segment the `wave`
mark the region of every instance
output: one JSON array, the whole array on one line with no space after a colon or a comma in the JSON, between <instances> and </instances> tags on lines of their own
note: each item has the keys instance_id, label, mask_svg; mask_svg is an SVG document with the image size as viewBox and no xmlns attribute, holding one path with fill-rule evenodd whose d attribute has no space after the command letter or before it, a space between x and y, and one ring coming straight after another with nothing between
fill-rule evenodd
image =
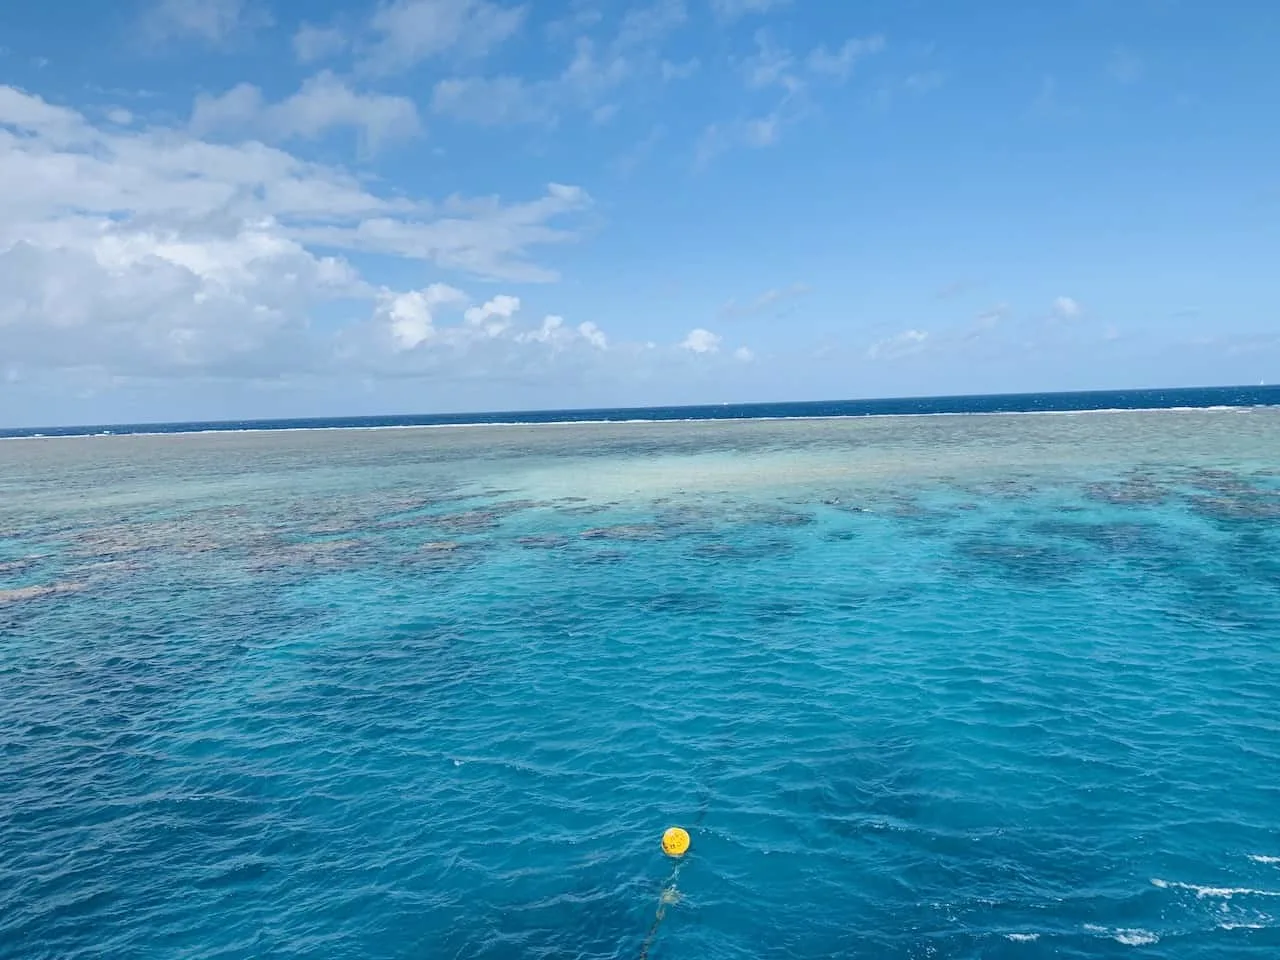
<instances>
[{"instance_id":1,"label":"wave","mask_svg":"<svg viewBox=\"0 0 1280 960\"><path fill-rule=\"evenodd\" d=\"M1221 887L1193 884L1175 881L1169 881L1154 877L1150 882L1159 889L1180 889L1194 892L1198 898L1219 898L1228 899L1239 896L1280 897L1280 891L1265 890L1245 887Z\"/></svg>"},{"instance_id":2,"label":"wave","mask_svg":"<svg viewBox=\"0 0 1280 960\"><path fill-rule=\"evenodd\" d=\"M1083 928L1090 933L1109 936L1121 944L1132 946L1150 945L1159 942L1160 938L1158 934L1144 929L1136 928L1108 928L1090 924Z\"/></svg>"}]
</instances>

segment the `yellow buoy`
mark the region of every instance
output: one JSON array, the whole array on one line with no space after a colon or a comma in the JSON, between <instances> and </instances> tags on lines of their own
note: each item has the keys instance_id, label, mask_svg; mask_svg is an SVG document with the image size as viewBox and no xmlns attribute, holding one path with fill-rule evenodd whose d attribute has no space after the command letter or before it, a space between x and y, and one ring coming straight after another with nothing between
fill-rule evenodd
<instances>
[{"instance_id":1,"label":"yellow buoy","mask_svg":"<svg viewBox=\"0 0 1280 960\"><path fill-rule=\"evenodd\" d=\"M665 831L662 840L662 847L665 854L672 857L681 857L688 851L690 844L690 837L687 831L678 827L671 827Z\"/></svg>"}]
</instances>

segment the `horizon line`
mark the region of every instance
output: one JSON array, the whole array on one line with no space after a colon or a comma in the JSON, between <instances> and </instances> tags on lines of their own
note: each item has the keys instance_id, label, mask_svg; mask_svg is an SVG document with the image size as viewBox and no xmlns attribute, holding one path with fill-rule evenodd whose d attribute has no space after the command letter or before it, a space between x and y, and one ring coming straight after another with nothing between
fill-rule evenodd
<instances>
[{"instance_id":1,"label":"horizon line","mask_svg":"<svg viewBox=\"0 0 1280 960\"><path fill-rule=\"evenodd\" d=\"M781 401L768 400L640 405L513 409L425 413L390 413L179 420L153 420L0 427L0 438L40 437L42 430L68 435L68 431L127 429L132 433L142 433L138 428L197 426L216 429L236 425L285 424L370 421L375 420L430 420L449 421L440 425L483 425L498 417L570 416L597 413L636 413L660 411L681 411L763 407L806 407L835 405L911 403L938 403L948 401L1000 400L1038 397L1047 398L1131 394L1189 393L1199 391L1280 390L1280 385L1245 384L1044 391L1021 391L924 395L899 395L855 398ZM697 419L751 419L714 417ZM404 426L426 426L437 424L406 424Z\"/></svg>"}]
</instances>

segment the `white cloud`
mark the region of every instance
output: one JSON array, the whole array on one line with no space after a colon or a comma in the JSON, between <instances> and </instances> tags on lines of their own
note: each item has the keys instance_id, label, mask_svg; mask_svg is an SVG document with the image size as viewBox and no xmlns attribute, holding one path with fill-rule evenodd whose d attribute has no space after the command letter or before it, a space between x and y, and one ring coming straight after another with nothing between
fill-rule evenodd
<instances>
[{"instance_id":1,"label":"white cloud","mask_svg":"<svg viewBox=\"0 0 1280 960\"><path fill-rule=\"evenodd\" d=\"M883 339L874 343L868 348L867 355L868 359L894 359L910 355L919 352L923 347L929 336L928 332L916 329L909 329L895 336Z\"/></svg>"},{"instance_id":2,"label":"white cloud","mask_svg":"<svg viewBox=\"0 0 1280 960\"><path fill-rule=\"evenodd\" d=\"M549 122L554 118L556 106L550 92L545 86L529 83L516 76L449 78L437 82L432 92L431 109L435 114L483 126Z\"/></svg>"},{"instance_id":3,"label":"white cloud","mask_svg":"<svg viewBox=\"0 0 1280 960\"><path fill-rule=\"evenodd\" d=\"M556 315L549 315L544 318L541 328L518 335L518 339L524 342L550 343L570 335L564 325L563 317Z\"/></svg>"},{"instance_id":4,"label":"white cloud","mask_svg":"<svg viewBox=\"0 0 1280 960\"><path fill-rule=\"evenodd\" d=\"M1079 315L1081 311L1079 303L1071 297L1061 296L1054 300L1052 307L1053 315L1059 319L1070 319Z\"/></svg>"},{"instance_id":5,"label":"white cloud","mask_svg":"<svg viewBox=\"0 0 1280 960\"><path fill-rule=\"evenodd\" d=\"M178 39L197 39L212 44L222 44L238 32L269 24L270 17L244 0L160 0L144 15L143 26L144 32L154 43Z\"/></svg>"},{"instance_id":6,"label":"white cloud","mask_svg":"<svg viewBox=\"0 0 1280 960\"><path fill-rule=\"evenodd\" d=\"M549 221L584 210L591 202L587 194L578 187L550 184L546 196L538 200L506 205L496 201L455 202L444 209L444 215L432 220L403 217L370 217L355 225L315 225L293 230L294 235L312 244L431 261L441 267L464 271L483 277L528 282L546 282L559 278L554 272L527 262L526 253L532 247L571 240L575 234L549 225Z\"/></svg>"},{"instance_id":7,"label":"white cloud","mask_svg":"<svg viewBox=\"0 0 1280 960\"><path fill-rule=\"evenodd\" d=\"M521 302L518 297L500 294L482 305L469 308L464 313L465 322L476 328L483 329L488 336L499 336L509 328L511 319L520 308Z\"/></svg>"},{"instance_id":8,"label":"white cloud","mask_svg":"<svg viewBox=\"0 0 1280 960\"><path fill-rule=\"evenodd\" d=\"M133 121L133 115L129 110L122 108L112 108L106 112L106 117L109 122L121 126L129 126Z\"/></svg>"},{"instance_id":9,"label":"white cloud","mask_svg":"<svg viewBox=\"0 0 1280 960\"><path fill-rule=\"evenodd\" d=\"M692 58L686 61L679 63L663 60L660 66L660 73L663 81L671 81L687 79L697 72L700 66L700 61L696 58Z\"/></svg>"},{"instance_id":10,"label":"white cloud","mask_svg":"<svg viewBox=\"0 0 1280 960\"><path fill-rule=\"evenodd\" d=\"M797 93L804 85L793 73L794 59L786 49L777 46L772 40L768 32L762 29L755 33L756 53L745 61L745 78L747 86L752 89L764 89L774 86L781 87L789 93Z\"/></svg>"},{"instance_id":11,"label":"white cloud","mask_svg":"<svg viewBox=\"0 0 1280 960\"><path fill-rule=\"evenodd\" d=\"M565 40L571 27L574 33L571 58L558 73L532 78L512 73L456 75L435 82L431 100L433 112L457 120L485 126L516 124L555 124L566 112L581 112L597 123L605 123L619 113L616 91L625 83L635 79L672 81L689 77L701 66L696 57L679 63L664 59L659 48L662 39L685 24L689 16L685 0L654 0L625 10L611 36L593 30L603 18L597 7L579 3L568 18L554 22L548 29L558 40Z\"/></svg>"},{"instance_id":12,"label":"white cloud","mask_svg":"<svg viewBox=\"0 0 1280 960\"><path fill-rule=\"evenodd\" d=\"M1009 307L1005 304L998 304L997 306L978 315L975 319L975 327L980 330L990 330L998 326L1009 315Z\"/></svg>"},{"instance_id":13,"label":"white cloud","mask_svg":"<svg viewBox=\"0 0 1280 960\"><path fill-rule=\"evenodd\" d=\"M517 32L523 24L527 11L525 6L506 6L486 0L391 0L380 5L371 18L370 27L377 39L362 51L361 67L373 73L392 73L411 68L422 61L450 53L476 57L483 56Z\"/></svg>"},{"instance_id":14,"label":"white cloud","mask_svg":"<svg viewBox=\"0 0 1280 960\"><path fill-rule=\"evenodd\" d=\"M594 43L588 38L579 38L576 43L574 57L560 76L558 82L568 97L577 99L579 103L590 105L599 97L616 88L628 75L630 68L627 59L615 51L605 51L603 55L599 54Z\"/></svg>"},{"instance_id":15,"label":"white cloud","mask_svg":"<svg viewBox=\"0 0 1280 960\"><path fill-rule=\"evenodd\" d=\"M705 354L717 352L722 340L720 336L708 330L701 328L692 329L680 344L681 348L697 354Z\"/></svg>"},{"instance_id":16,"label":"white cloud","mask_svg":"<svg viewBox=\"0 0 1280 960\"><path fill-rule=\"evenodd\" d=\"M858 61L882 50L886 44L882 35L873 35L865 38L851 38L835 51L830 51L824 46L817 48L810 53L807 64L810 70L814 73L842 80L846 79Z\"/></svg>"},{"instance_id":17,"label":"white cloud","mask_svg":"<svg viewBox=\"0 0 1280 960\"><path fill-rule=\"evenodd\" d=\"M292 42L296 58L300 63L308 64L337 55L346 49L349 41L344 31L336 26L321 27L308 23L303 23L295 33Z\"/></svg>"},{"instance_id":18,"label":"white cloud","mask_svg":"<svg viewBox=\"0 0 1280 960\"><path fill-rule=\"evenodd\" d=\"M718 155L728 149L735 140L733 127L723 124L714 123L707 126L703 131L695 147L694 156L694 169L703 169Z\"/></svg>"},{"instance_id":19,"label":"white cloud","mask_svg":"<svg viewBox=\"0 0 1280 960\"><path fill-rule=\"evenodd\" d=\"M317 139L333 128L347 127L357 131L362 152L369 153L394 140L414 137L423 131L415 106L409 98L380 94L359 94L329 71L323 71L304 82L298 92L276 104L266 104L259 88L249 84L240 84L218 97L202 95L196 99L190 124L193 133L198 136L223 132L252 135L265 140Z\"/></svg>"},{"instance_id":20,"label":"white cloud","mask_svg":"<svg viewBox=\"0 0 1280 960\"><path fill-rule=\"evenodd\" d=\"M493 377L541 381L591 369L606 370L613 354L604 333L594 323L581 323L575 328L558 315L546 315L537 326L520 328L511 323L471 322L466 318L493 311L517 313L518 298L500 294L484 305L465 308L466 295L450 287L436 284L421 291L380 291L372 316L339 332L330 355L331 371L382 378L421 377L456 380ZM616 355L621 358L635 351L626 347ZM462 323L450 318L462 309Z\"/></svg>"},{"instance_id":21,"label":"white cloud","mask_svg":"<svg viewBox=\"0 0 1280 960\"><path fill-rule=\"evenodd\" d=\"M608 52L602 57L597 53L595 44L588 38L578 38L573 59L559 75L549 80L527 81L519 77L506 75L487 77L456 77L438 81L432 92L432 112L457 120L485 126L528 123L553 123L563 109L573 108L587 110L599 122L607 120L617 106L599 103L627 77L629 66L625 58Z\"/></svg>"},{"instance_id":22,"label":"white cloud","mask_svg":"<svg viewBox=\"0 0 1280 960\"><path fill-rule=\"evenodd\" d=\"M511 203L496 197L431 201L378 196L342 170L306 161L263 143L217 144L200 141L183 129L98 127L80 113L0 85L0 290L0 339L7 364L105 369L120 375L165 375L180 372L244 376L271 375L330 362L325 339L309 326L316 309L345 311L352 301L374 302L383 330L382 353L438 340L432 311L462 303L443 286L429 287L415 298L377 290L342 256L347 251L373 252L493 279L548 280L556 275L530 260L537 248L574 239L574 231L554 224L585 209L591 200L580 188L551 184L542 198ZM499 316L506 302L494 297L487 309ZM456 325L486 337L485 329Z\"/></svg>"},{"instance_id":23,"label":"white cloud","mask_svg":"<svg viewBox=\"0 0 1280 960\"><path fill-rule=\"evenodd\" d=\"M765 147L776 143L780 135L781 117L776 113L768 116L747 121L742 128L744 140L749 145L755 147Z\"/></svg>"},{"instance_id":24,"label":"white cloud","mask_svg":"<svg viewBox=\"0 0 1280 960\"><path fill-rule=\"evenodd\" d=\"M608 345L607 337L604 333L595 323L588 321L578 325L578 334L592 346L599 350L607 349Z\"/></svg>"},{"instance_id":25,"label":"white cloud","mask_svg":"<svg viewBox=\"0 0 1280 960\"><path fill-rule=\"evenodd\" d=\"M791 0L711 0L711 6L716 15L725 20L731 20L752 14L761 14L788 4Z\"/></svg>"},{"instance_id":26,"label":"white cloud","mask_svg":"<svg viewBox=\"0 0 1280 960\"><path fill-rule=\"evenodd\" d=\"M783 302L809 294L810 288L806 283L794 283L787 287L768 289L745 303L740 304L734 299L730 299L720 308L719 315L724 318L735 318L749 316L763 312Z\"/></svg>"},{"instance_id":27,"label":"white cloud","mask_svg":"<svg viewBox=\"0 0 1280 960\"><path fill-rule=\"evenodd\" d=\"M780 91L775 107L763 115L713 123L705 128L695 148L695 168L705 167L715 156L735 146L766 147L779 142L784 126L801 120L812 108L809 85L804 77L806 73L844 80L858 60L883 48L884 40L878 35L847 40L835 53L819 46L806 58L798 59L787 49L778 45L767 30L761 29L754 33L755 51L740 64L744 82L749 91Z\"/></svg>"},{"instance_id":28,"label":"white cloud","mask_svg":"<svg viewBox=\"0 0 1280 960\"><path fill-rule=\"evenodd\" d=\"M44 137L63 142L74 137L84 129L85 123L80 114L70 109L50 104L38 97L33 97L14 87L0 85L0 124L15 128L25 133L37 133Z\"/></svg>"},{"instance_id":29,"label":"white cloud","mask_svg":"<svg viewBox=\"0 0 1280 960\"><path fill-rule=\"evenodd\" d=\"M744 146L758 149L774 145L779 141L784 118L780 110L763 116L729 123L714 123L705 128L695 146L694 157L694 169L703 169L717 156L737 146Z\"/></svg>"},{"instance_id":30,"label":"white cloud","mask_svg":"<svg viewBox=\"0 0 1280 960\"><path fill-rule=\"evenodd\" d=\"M685 24L689 16L683 0L655 0L650 5L630 8L622 18L616 41L620 48L653 43Z\"/></svg>"},{"instance_id":31,"label":"white cloud","mask_svg":"<svg viewBox=\"0 0 1280 960\"><path fill-rule=\"evenodd\" d=\"M754 360L754 353L748 348L744 346L739 346L734 352L734 358L740 362L750 362Z\"/></svg>"},{"instance_id":32,"label":"white cloud","mask_svg":"<svg viewBox=\"0 0 1280 960\"><path fill-rule=\"evenodd\" d=\"M375 316L387 325L396 350L407 350L414 349L435 335L433 311L439 307L466 301L465 294L453 287L437 283L424 289L400 293L385 290L379 294L379 302Z\"/></svg>"},{"instance_id":33,"label":"white cloud","mask_svg":"<svg viewBox=\"0 0 1280 960\"><path fill-rule=\"evenodd\" d=\"M585 346L595 351L602 351L608 349L608 340L603 331L593 322L584 322L575 327L570 327L560 315L547 315L538 328L516 333L513 340L518 343L543 345L558 351Z\"/></svg>"}]
</instances>

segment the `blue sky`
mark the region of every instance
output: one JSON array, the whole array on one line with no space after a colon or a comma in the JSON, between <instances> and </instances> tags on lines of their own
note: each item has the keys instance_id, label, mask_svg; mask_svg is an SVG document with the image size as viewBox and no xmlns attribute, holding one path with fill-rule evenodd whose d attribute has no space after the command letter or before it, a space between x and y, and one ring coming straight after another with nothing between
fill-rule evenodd
<instances>
[{"instance_id":1,"label":"blue sky","mask_svg":"<svg viewBox=\"0 0 1280 960\"><path fill-rule=\"evenodd\" d=\"M267 0L55 0L0 8L0 424L16 424L681 403L1280 381L1280 13L1272 3L1145 0L814 2L810 0L385 0L371 3Z\"/></svg>"}]
</instances>

